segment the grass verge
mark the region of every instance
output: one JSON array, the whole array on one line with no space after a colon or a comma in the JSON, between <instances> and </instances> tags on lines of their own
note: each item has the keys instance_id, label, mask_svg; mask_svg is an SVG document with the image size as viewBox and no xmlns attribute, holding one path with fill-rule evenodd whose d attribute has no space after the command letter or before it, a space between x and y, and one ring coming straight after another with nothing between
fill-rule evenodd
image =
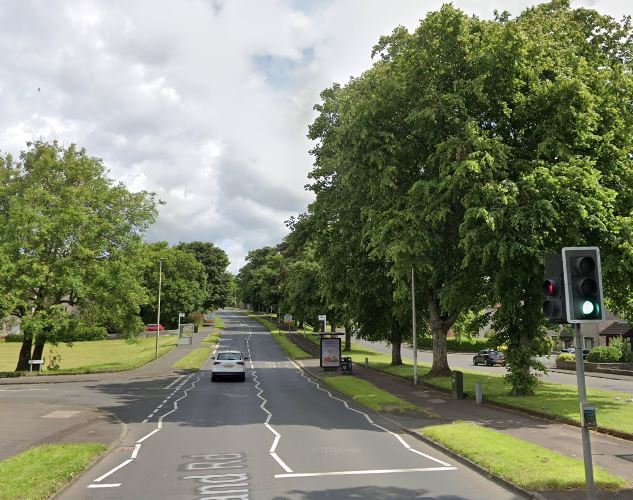
<instances>
[{"instance_id":1,"label":"grass verge","mask_svg":"<svg viewBox=\"0 0 633 500\"><path fill-rule=\"evenodd\" d=\"M510 386L504 382L503 377L467 370L461 370L464 374L464 391L470 395L474 395L476 382L482 384L486 400L570 423L580 423L578 394L575 386L551 383L540 383L534 396L513 396L509 394ZM596 404L598 425L600 429L633 437L633 402L628 401L633 395L612 391L588 388L588 400ZM399 366L390 366L390 355L377 352L353 343L351 355L355 362L363 364L366 356L371 368L409 379L413 378L413 367L410 360ZM429 377L430 363L418 363L418 373L424 383L450 391L452 382L450 377Z\"/></svg>"},{"instance_id":2,"label":"grass verge","mask_svg":"<svg viewBox=\"0 0 633 500\"><path fill-rule=\"evenodd\" d=\"M249 316L257 321L269 330L276 341L288 356L294 359L304 359L311 358L312 356L298 347L288 339L286 333L279 330L277 326L270 321L265 314L256 314L250 313Z\"/></svg>"},{"instance_id":3,"label":"grass verge","mask_svg":"<svg viewBox=\"0 0 633 500\"><path fill-rule=\"evenodd\" d=\"M201 343L208 343L212 345L214 345L218 343L221 334L213 333L211 334L210 334L201 341Z\"/></svg>"},{"instance_id":4,"label":"grass verge","mask_svg":"<svg viewBox=\"0 0 633 500\"><path fill-rule=\"evenodd\" d=\"M477 464L488 471L528 491L567 490L585 488L584 465L582 461L505 434L470 423L462 422L453 423L427 427L417 431L423 435ZM596 488L612 491L623 489L629 486L623 478L613 475L598 466L594 470Z\"/></svg>"},{"instance_id":5,"label":"grass verge","mask_svg":"<svg viewBox=\"0 0 633 500\"><path fill-rule=\"evenodd\" d=\"M214 316L215 320L214 323L214 327L217 329L223 329L224 327L224 322L222 318L220 316L216 315Z\"/></svg>"},{"instance_id":6,"label":"grass verge","mask_svg":"<svg viewBox=\"0 0 633 500\"><path fill-rule=\"evenodd\" d=\"M194 349L186 355L177 361L172 366L172 368L193 371L199 371L211 354L211 348L207 347L202 347Z\"/></svg>"},{"instance_id":7,"label":"grass verge","mask_svg":"<svg viewBox=\"0 0 633 500\"><path fill-rule=\"evenodd\" d=\"M36 447L4 460L0 462L0 500L36 500L49 498L92 463L94 459L106 450L106 446L96 443L65 443L63 444L49 444Z\"/></svg>"},{"instance_id":8,"label":"grass verge","mask_svg":"<svg viewBox=\"0 0 633 500\"><path fill-rule=\"evenodd\" d=\"M45 371L37 375L49 375L121 371L135 369L153 360L155 356L155 337L143 337L132 343L122 339L81 342L77 342L70 346L63 344L56 346L46 345L44 351L45 367L50 357L51 347L54 354L60 356L61 369L56 371ZM0 372L4 371L9 372L14 370L21 345L20 343L0 343ZM173 335L159 336L158 355L162 356L171 350L177 343L177 337Z\"/></svg>"},{"instance_id":9,"label":"grass verge","mask_svg":"<svg viewBox=\"0 0 633 500\"><path fill-rule=\"evenodd\" d=\"M418 411L419 407L387 392L364 380L349 376L339 375L337 376L327 376L323 378L324 382L328 385L357 402L377 412L389 412Z\"/></svg>"}]
</instances>

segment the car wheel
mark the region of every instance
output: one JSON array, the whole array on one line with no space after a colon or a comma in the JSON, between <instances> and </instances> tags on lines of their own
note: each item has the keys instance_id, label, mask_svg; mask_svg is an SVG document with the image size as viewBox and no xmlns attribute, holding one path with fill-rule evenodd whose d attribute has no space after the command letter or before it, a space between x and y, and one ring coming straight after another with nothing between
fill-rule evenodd
<instances>
[{"instance_id":1,"label":"car wheel","mask_svg":"<svg viewBox=\"0 0 633 500\"><path fill-rule=\"evenodd\" d=\"M478 364L476 360L473 360L473 365L475 366L479 365Z\"/></svg>"},{"instance_id":2,"label":"car wheel","mask_svg":"<svg viewBox=\"0 0 633 500\"><path fill-rule=\"evenodd\" d=\"M240 376L239 381L244 382L245 382L246 378L245 373L242 373Z\"/></svg>"}]
</instances>

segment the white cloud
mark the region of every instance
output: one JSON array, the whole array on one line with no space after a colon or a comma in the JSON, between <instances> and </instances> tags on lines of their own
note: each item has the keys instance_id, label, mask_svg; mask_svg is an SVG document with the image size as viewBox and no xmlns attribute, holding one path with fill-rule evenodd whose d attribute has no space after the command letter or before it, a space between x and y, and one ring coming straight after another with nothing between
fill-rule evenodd
<instances>
[{"instance_id":1,"label":"white cloud","mask_svg":"<svg viewBox=\"0 0 633 500\"><path fill-rule=\"evenodd\" d=\"M311 197L303 190L312 162L306 135L320 91L335 81L343 82L369 67L371 49L379 37L401 24L412 30L429 10L440 8L442 1L378 0L256 0L109 1L69 0L4 2L0 6L0 150L18 152L27 140L42 139L77 143L103 159L113 175L133 189L154 191L168 204L160 207L159 221L151 230L148 238L172 241L210 240L227 250L235 272L243 263L244 254L257 247L278 243L286 231L283 221L304 210ZM490 17L495 8L518 14L529 2L459 0L453 3L469 13ZM618 17L625 12L619 0L587 0L574 4L590 6Z\"/></svg>"}]
</instances>

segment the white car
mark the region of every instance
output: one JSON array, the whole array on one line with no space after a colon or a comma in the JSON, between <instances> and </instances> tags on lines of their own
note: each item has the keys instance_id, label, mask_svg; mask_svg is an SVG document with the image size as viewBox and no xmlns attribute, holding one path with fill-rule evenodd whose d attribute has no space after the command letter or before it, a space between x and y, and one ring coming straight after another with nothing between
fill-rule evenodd
<instances>
[{"instance_id":1,"label":"white car","mask_svg":"<svg viewBox=\"0 0 633 500\"><path fill-rule=\"evenodd\" d=\"M211 379L212 382L221 377L237 377L241 382L245 381L245 360L250 359L245 356L239 351L222 351L217 353L213 360Z\"/></svg>"}]
</instances>

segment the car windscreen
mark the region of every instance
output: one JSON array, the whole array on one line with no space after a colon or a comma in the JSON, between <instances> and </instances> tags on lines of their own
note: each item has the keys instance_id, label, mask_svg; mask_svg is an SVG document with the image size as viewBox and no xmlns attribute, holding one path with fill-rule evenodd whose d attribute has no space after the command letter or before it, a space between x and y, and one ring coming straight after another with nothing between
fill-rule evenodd
<instances>
[{"instance_id":1,"label":"car windscreen","mask_svg":"<svg viewBox=\"0 0 633 500\"><path fill-rule=\"evenodd\" d=\"M237 353L220 353L216 356L218 360L240 360L241 358L241 354Z\"/></svg>"}]
</instances>

